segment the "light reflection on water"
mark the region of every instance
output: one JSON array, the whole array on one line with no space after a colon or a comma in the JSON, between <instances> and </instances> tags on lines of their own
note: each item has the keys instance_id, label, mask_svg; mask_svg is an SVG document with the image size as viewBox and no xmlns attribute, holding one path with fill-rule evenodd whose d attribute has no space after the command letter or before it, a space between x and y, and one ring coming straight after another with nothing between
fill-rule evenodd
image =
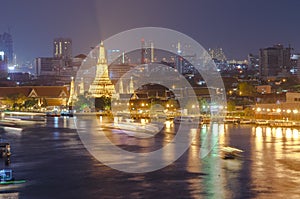
<instances>
[{"instance_id":1,"label":"light reflection on water","mask_svg":"<svg viewBox=\"0 0 300 199\"><path fill-rule=\"evenodd\" d=\"M285 128L257 127L252 129L252 134L255 138L251 140L252 151L251 149L251 157L252 162L251 169L251 186L257 194L259 198L281 198L285 196L297 197L299 196L300 174L300 163L299 159L300 155L299 151L294 151L300 146L299 133L297 129Z\"/></svg>"},{"instance_id":2,"label":"light reflection on water","mask_svg":"<svg viewBox=\"0 0 300 199\"><path fill-rule=\"evenodd\" d=\"M299 190L300 182L300 145L299 132L297 129L285 128L272 128L263 126L259 127L225 125L223 129L219 124L219 142L210 155L196 164L192 163L194 167L189 166L186 170L195 171L190 168L199 168L198 172L206 173L201 180L197 179L189 180L191 184L192 195L196 198L198 193L202 193L209 198L281 198L285 197L298 198L300 194ZM223 146L230 146L237 147L245 151L244 155L241 159L235 160L224 160L219 157L219 149ZM189 162L195 162L194 155L198 151L197 145L192 145L189 152ZM208 128L202 128L200 134L205 132ZM196 187L196 182L200 184Z\"/></svg>"},{"instance_id":3,"label":"light reflection on water","mask_svg":"<svg viewBox=\"0 0 300 199\"><path fill-rule=\"evenodd\" d=\"M49 183L54 187L61 190L56 181L50 181L46 178L38 178L39 174L48 175L50 179L56 179L52 176L61 177L61 167L65 165L69 181L68 186L73 187L79 183L78 177L89 174L92 183L83 179L80 190L81 194L93 194L85 190L92 190L98 193L93 198L97 198L100 194L110 198L121 198L125 196L144 196L148 198L156 196L165 196L164 198L211 198L298 198L300 183L300 139L299 130L290 128L274 128L263 126L215 124L211 126L203 125L197 129L191 129L187 134L191 142L191 146L183 156L167 167L150 173L130 174L123 172L119 172L104 166L95 160L90 162L90 158L81 161L82 153L87 151L79 145L76 135L67 133L62 128L66 126L71 127L76 126L71 119L53 118L53 122L46 125L53 128L47 129L48 134L43 132L45 129L35 130L31 132L25 131L20 138L16 138L11 135L14 141L20 142L18 150L17 143L11 143L14 148L14 159L20 161L20 166L13 162L13 166L17 165L15 170L18 175L24 170L24 178L28 178L27 172L33 175L32 179L36 181L35 185L27 185L31 193L40 190L44 194L48 189ZM117 129L109 129L100 124L111 122L104 118L93 121L82 120L77 123L77 128L83 131L97 135L102 131L103 133L96 142L104 147L102 136L107 136L114 144L123 149L139 153L144 153L156 150L172 142L178 126L171 124L154 137L145 139L137 138ZM227 160L220 158L220 148L224 146L231 146L244 150L243 156L239 159ZM23 147L28 145L40 149L35 151L34 160L39 160L43 166L39 167L37 163L27 166L21 159L27 160L28 154L22 155ZM203 141L211 129L213 134L208 140L214 147L207 157L200 159L199 155ZM113 164L125 164L129 167L137 163L130 155L124 162L120 162L117 156L113 156L101 150L101 155L110 157ZM161 152L161 161L168 161L173 158L176 151L175 142L166 150ZM62 158L66 158L71 161L62 161L49 166L56 168L54 173L43 172L45 165L52 159ZM150 163L146 161L135 166L142 167L147 167ZM71 188L60 198L69 198ZM62 150L59 153L48 153L52 150ZM174 191L182 192L182 195L175 195ZM45 189L35 189L36 185L41 186ZM68 153L64 154L69 148L74 148ZM53 149L48 146L56 146L58 149ZM75 157L68 159L68 155ZM29 152L32 148L26 148ZM58 170L59 174L55 175Z\"/></svg>"},{"instance_id":4,"label":"light reflection on water","mask_svg":"<svg viewBox=\"0 0 300 199\"><path fill-rule=\"evenodd\" d=\"M209 198L259 198L280 197L287 194L293 197L298 194L297 190L300 185L300 162L296 159L299 157L300 147L299 131L297 129L283 128L282 127L274 128L263 126L242 126L218 124L215 123L211 125L204 125L197 129L191 129L189 136L191 140L191 145L186 154L186 163L185 168L187 172L194 173L203 174L203 177L180 179L188 182L191 197L196 198L200 196L206 196ZM149 139L141 139L118 133L112 129L108 135L113 143L117 145L123 145L143 147L143 149L135 148L134 152L147 152L162 147L166 144L170 143L174 137L176 128L168 123L168 126L162 131L160 135ZM241 159L227 160L223 160L220 156L220 148L224 146L231 146L239 148L245 151L244 155ZM205 140L208 146L214 146L213 149L205 159L199 159L200 148L208 132L212 132L209 139ZM168 151L164 151L161 157L162 161L174 158L175 150L175 146L173 142L173 147L170 147ZM182 163L174 163L182 165ZM142 163L147 165L147 162ZM118 161L117 159L112 161Z\"/></svg>"}]
</instances>

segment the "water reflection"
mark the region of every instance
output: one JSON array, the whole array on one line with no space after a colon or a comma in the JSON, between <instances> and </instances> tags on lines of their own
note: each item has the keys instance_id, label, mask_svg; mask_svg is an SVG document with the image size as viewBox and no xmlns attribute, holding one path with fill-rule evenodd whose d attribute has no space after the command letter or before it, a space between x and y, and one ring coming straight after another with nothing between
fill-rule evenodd
<instances>
[{"instance_id":1,"label":"water reflection","mask_svg":"<svg viewBox=\"0 0 300 199\"><path fill-rule=\"evenodd\" d=\"M231 141L230 132L227 131L231 128L226 125L222 124L213 124L211 127L216 139L218 139L218 143L213 149L209 156L208 156L201 161L201 169L205 174L203 183L204 185L204 190L207 194L208 198L240 198L240 192L235 190L241 190L241 184L242 184L239 180L241 174L240 171L242 167L242 161L233 159L234 160L225 160L220 157L220 149L221 147L230 145Z\"/></svg>"},{"instance_id":2,"label":"water reflection","mask_svg":"<svg viewBox=\"0 0 300 199\"><path fill-rule=\"evenodd\" d=\"M300 178L300 137L298 129L289 128L260 126L220 124L215 123L212 125L202 125L198 129L194 128L186 129L186 137L191 143L187 152L179 159L166 168L149 174L141 174L137 176L131 176L123 172L116 173L113 180L109 178L103 185L112 183L120 188L127 193L131 193L132 187L136 187L140 193L152 193L160 191L170 196L170 192L175 189L180 189L186 198L281 198L286 197L297 198L299 194ZM117 129L108 129L103 124L114 121L108 121L103 117L101 122L99 117L96 122L81 120L77 124L78 129L86 133L89 132L93 138L98 139L91 139L97 144L99 155L106 156L113 164L122 164L129 167L136 166L140 168L147 168L152 162L148 159L144 159L140 162L130 155L126 156L125 160L116 155L112 155L106 148L106 144L102 141L107 138L114 144L123 149L137 153L146 153L154 151L168 145L168 149L163 151L157 158L158 163L164 163L174 159L176 154L180 148L176 146L179 143L173 142L178 127L172 123L165 124L165 128L154 137L145 139L137 138L121 131ZM244 150L243 157L239 159L227 160L220 158L220 148L224 146L231 146ZM212 150L203 160L198 156L204 143L207 146L213 146ZM109 175L110 170L101 166L99 170L99 175L104 178ZM64 126L64 122L59 122L59 126ZM104 189L102 193L108 193ZM126 185L127 180L130 185ZM66 124L70 125L69 120ZM59 140L60 136L55 137Z\"/></svg>"},{"instance_id":3,"label":"water reflection","mask_svg":"<svg viewBox=\"0 0 300 199\"><path fill-rule=\"evenodd\" d=\"M295 150L299 147L300 142L299 137L299 133L297 129L285 128L257 127L252 129L253 140L251 139L253 148L251 152L251 158L252 162L251 169L251 175L252 181L251 185L258 198L281 198L289 192L288 196L295 197L299 196L297 191L300 184L300 172L299 151Z\"/></svg>"}]
</instances>

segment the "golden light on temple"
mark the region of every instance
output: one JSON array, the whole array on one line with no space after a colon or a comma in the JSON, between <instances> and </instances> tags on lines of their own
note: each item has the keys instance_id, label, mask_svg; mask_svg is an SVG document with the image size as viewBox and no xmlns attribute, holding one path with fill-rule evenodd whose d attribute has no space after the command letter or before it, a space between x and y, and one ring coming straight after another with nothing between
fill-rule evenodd
<instances>
[{"instance_id":1,"label":"golden light on temple","mask_svg":"<svg viewBox=\"0 0 300 199\"><path fill-rule=\"evenodd\" d=\"M93 97L109 96L111 97L115 92L115 88L110 79L108 72L108 67L106 57L105 50L103 42L101 42L99 49L99 54L97 62L96 71L96 75L94 80L90 86L89 91Z\"/></svg>"}]
</instances>

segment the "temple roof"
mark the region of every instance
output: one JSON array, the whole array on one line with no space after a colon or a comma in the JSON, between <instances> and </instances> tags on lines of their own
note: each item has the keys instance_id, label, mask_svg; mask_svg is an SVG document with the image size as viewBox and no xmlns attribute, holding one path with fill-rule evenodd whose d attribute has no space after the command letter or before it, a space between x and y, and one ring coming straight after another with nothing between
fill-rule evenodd
<instances>
[{"instance_id":1,"label":"temple roof","mask_svg":"<svg viewBox=\"0 0 300 199\"><path fill-rule=\"evenodd\" d=\"M68 98L69 96L68 87L64 86L24 86L20 87L0 87L0 98L2 98L6 97L10 95L17 94L22 94L27 97L42 98Z\"/></svg>"}]
</instances>

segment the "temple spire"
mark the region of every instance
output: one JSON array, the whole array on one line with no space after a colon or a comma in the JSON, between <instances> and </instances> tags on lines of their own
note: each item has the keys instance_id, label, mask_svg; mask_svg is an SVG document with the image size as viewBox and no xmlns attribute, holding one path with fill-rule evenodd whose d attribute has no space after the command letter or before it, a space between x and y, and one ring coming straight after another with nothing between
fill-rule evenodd
<instances>
[{"instance_id":1,"label":"temple spire","mask_svg":"<svg viewBox=\"0 0 300 199\"><path fill-rule=\"evenodd\" d=\"M134 93L135 90L134 89L133 77L130 77L129 90L130 95L131 94Z\"/></svg>"},{"instance_id":2,"label":"temple spire","mask_svg":"<svg viewBox=\"0 0 300 199\"><path fill-rule=\"evenodd\" d=\"M123 92L123 82L121 78L119 81L119 94L122 94Z\"/></svg>"},{"instance_id":3,"label":"temple spire","mask_svg":"<svg viewBox=\"0 0 300 199\"><path fill-rule=\"evenodd\" d=\"M74 98L75 98L75 91L74 87L75 83L74 81L74 77L71 77L70 89L70 93L69 91L70 95L68 101L68 105L71 106L72 106Z\"/></svg>"},{"instance_id":4,"label":"temple spire","mask_svg":"<svg viewBox=\"0 0 300 199\"><path fill-rule=\"evenodd\" d=\"M99 55L97 64L99 65L100 64L106 64L107 62L105 52L105 50L104 46L103 41L101 41L99 49Z\"/></svg>"}]
</instances>

